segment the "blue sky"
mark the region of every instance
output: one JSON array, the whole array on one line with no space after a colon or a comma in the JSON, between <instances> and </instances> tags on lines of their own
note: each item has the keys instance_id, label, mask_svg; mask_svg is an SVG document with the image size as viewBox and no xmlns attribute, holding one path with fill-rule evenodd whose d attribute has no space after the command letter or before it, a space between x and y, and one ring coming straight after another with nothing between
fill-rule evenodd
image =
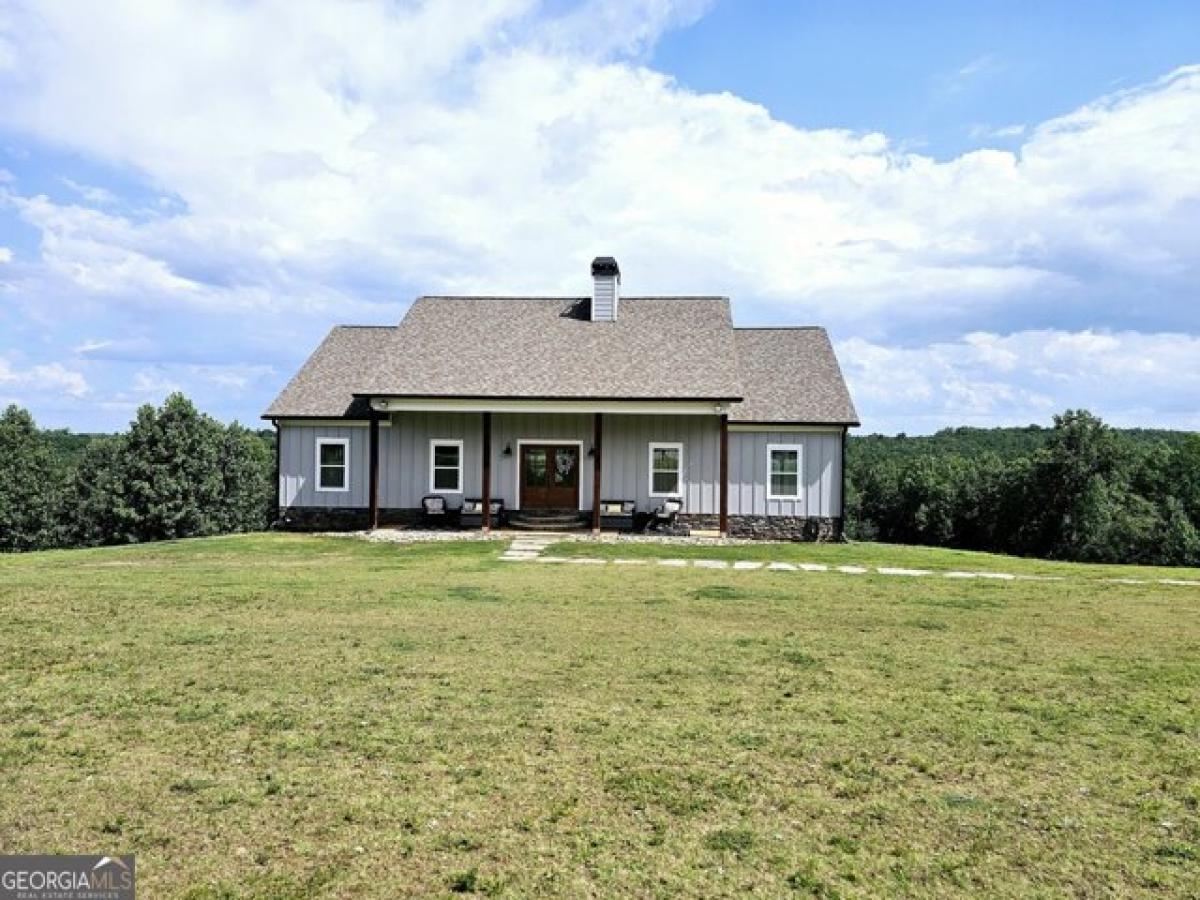
<instances>
[{"instance_id":1,"label":"blue sky","mask_svg":"<svg viewBox=\"0 0 1200 900\"><path fill-rule=\"evenodd\" d=\"M122 1L84 6L64 0L0 0L0 403L23 403L46 425L95 430L122 428L138 406L180 389L218 417L253 421L333 323L394 323L419 293L586 293L591 256L616 254L628 293L728 293L739 324L820 323L830 327L867 430L924 432L948 425L1044 422L1064 407L1089 406L1115 423L1200 429L1200 27L1200 6L1181 3L843 3L677 0L474 0L212 3Z\"/></svg>"}]
</instances>

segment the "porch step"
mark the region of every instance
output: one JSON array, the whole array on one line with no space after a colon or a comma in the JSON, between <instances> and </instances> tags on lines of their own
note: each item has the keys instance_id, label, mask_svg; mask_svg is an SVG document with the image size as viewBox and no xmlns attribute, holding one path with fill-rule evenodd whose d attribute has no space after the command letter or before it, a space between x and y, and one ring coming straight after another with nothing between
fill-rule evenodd
<instances>
[{"instance_id":1,"label":"porch step","mask_svg":"<svg viewBox=\"0 0 1200 900\"><path fill-rule=\"evenodd\" d=\"M577 511L539 510L537 511L515 511L510 514L508 524L514 529L534 531L569 531L584 528L588 523L587 517Z\"/></svg>"}]
</instances>

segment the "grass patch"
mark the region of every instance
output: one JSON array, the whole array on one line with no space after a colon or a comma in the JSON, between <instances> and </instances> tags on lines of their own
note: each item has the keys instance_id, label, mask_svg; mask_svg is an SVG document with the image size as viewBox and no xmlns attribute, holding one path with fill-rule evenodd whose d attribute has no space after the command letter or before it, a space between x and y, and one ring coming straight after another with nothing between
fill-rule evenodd
<instances>
[{"instance_id":1,"label":"grass patch","mask_svg":"<svg viewBox=\"0 0 1200 900\"><path fill-rule=\"evenodd\" d=\"M1200 590L1098 582L1100 569L1018 561L1072 576L1064 582L987 582L639 567L500 564L498 544L389 545L292 535L259 535L121 548L0 557L0 845L8 852L63 852L96 847L138 854L143 894L156 897L659 896L1189 896L1200 866ZM771 546L753 549L760 559L1017 571L991 558L882 546ZM621 544L611 555L715 556L713 549ZM599 556L605 545L564 543L559 549Z\"/></svg>"},{"instance_id":2,"label":"grass patch","mask_svg":"<svg viewBox=\"0 0 1200 900\"><path fill-rule=\"evenodd\" d=\"M694 599L705 600L733 600L745 597L752 596L750 592L725 584L712 584L697 588L691 591L691 595Z\"/></svg>"}]
</instances>

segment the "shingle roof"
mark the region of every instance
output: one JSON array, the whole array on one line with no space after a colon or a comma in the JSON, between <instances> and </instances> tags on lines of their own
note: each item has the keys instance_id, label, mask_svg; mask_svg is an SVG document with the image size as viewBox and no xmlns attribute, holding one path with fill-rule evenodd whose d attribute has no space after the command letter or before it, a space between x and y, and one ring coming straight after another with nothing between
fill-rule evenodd
<instances>
[{"instance_id":1,"label":"shingle roof","mask_svg":"<svg viewBox=\"0 0 1200 900\"><path fill-rule=\"evenodd\" d=\"M730 412L730 422L781 422L812 424L860 424L827 333L820 327L734 329L734 333L745 391L743 402L733 406Z\"/></svg>"},{"instance_id":2,"label":"shingle roof","mask_svg":"<svg viewBox=\"0 0 1200 900\"><path fill-rule=\"evenodd\" d=\"M396 326L335 326L267 410L263 417L329 417L366 418L369 411L367 401L353 397L369 371L378 364L396 330Z\"/></svg>"},{"instance_id":3,"label":"shingle roof","mask_svg":"<svg viewBox=\"0 0 1200 900\"><path fill-rule=\"evenodd\" d=\"M589 300L578 298L504 298L424 297L415 302L399 326L336 326L267 410L264 417L365 418L369 409L362 395L640 399L736 399L730 411L731 422L768 422L858 424L858 418L825 330L820 328L733 329L726 298L621 298L617 322L593 323L587 319Z\"/></svg>"},{"instance_id":4,"label":"shingle roof","mask_svg":"<svg viewBox=\"0 0 1200 900\"><path fill-rule=\"evenodd\" d=\"M359 387L359 392L380 395L555 398L661 399L734 399L742 396L728 300L720 297L622 297L616 322L590 322L589 299L570 298L421 297L409 310L386 352Z\"/></svg>"}]
</instances>

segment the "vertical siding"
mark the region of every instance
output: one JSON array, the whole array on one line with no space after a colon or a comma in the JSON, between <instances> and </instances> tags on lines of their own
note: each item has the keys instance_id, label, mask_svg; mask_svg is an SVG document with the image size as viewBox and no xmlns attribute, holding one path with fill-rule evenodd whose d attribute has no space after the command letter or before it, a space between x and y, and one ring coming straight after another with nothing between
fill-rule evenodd
<instances>
[{"instance_id":1,"label":"vertical siding","mask_svg":"<svg viewBox=\"0 0 1200 900\"><path fill-rule=\"evenodd\" d=\"M660 500L649 496L649 443L666 442L683 444L683 489L684 511L688 513L717 513L719 503L717 491L719 472L719 420L712 416L605 415L603 465L601 484L602 499L635 500L642 511L658 504Z\"/></svg>"},{"instance_id":2,"label":"vertical siding","mask_svg":"<svg viewBox=\"0 0 1200 900\"><path fill-rule=\"evenodd\" d=\"M368 471L369 437L367 426L326 426L296 425L280 422L280 498L283 506L342 507L364 507L368 505L369 476ZM316 491L316 442L318 438L349 438L349 489L345 491Z\"/></svg>"},{"instance_id":3,"label":"vertical siding","mask_svg":"<svg viewBox=\"0 0 1200 900\"><path fill-rule=\"evenodd\" d=\"M840 433L731 431L729 437L729 514L835 516L841 513ZM684 444L684 512L715 514L719 509L719 422L714 416L605 415L601 499L633 499L643 511L659 502L649 496L649 443L675 442ZM365 426L315 426L280 422L280 486L283 506L367 507L369 485L369 433ZM429 490L429 441L436 437L464 442L463 494L446 494L453 507L464 497L481 495L482 416L478 413L422 413L393 414L390 427L380 427L380 505L386 508L416 508ZM594 434L591 414L494 414L492 430L492 494L512 509L518 508L518 441L576 441L580 443L580 509L592 507L592 458L587 455ZM767 444L800 444L803 458L803 495L800 501L767 501ZM343 492L316 491L316 439L321 437L350 439L350 490ZM503 456L505 446L511 446L512 455Z\"/></svg>"},{"instance_id":4,"label":"vertical siding","mask_svg":"<svg viewBox=\"0 0 1200 900\"><path fill-rule=\"evenodd\" d=\"M381 446L381 506L388 508L418 508L422 497L430 493L430 441L434 439L463 440L462 493L442 492L451 508L457 508L464 497L479 497L482 490L481 456L482 440L482 416L477 413L405 412L392 415L391 439Z\"/></svg>"},{"instance_id":5,"label":"vertical siding","mask_svg":"<svg viewBox=\"0 0 1200 900\"><path fill-rule=\"evenodd\" d=\"M518 490L519 442L564 441L580 442L581 446L579 481L580 509L590 509L592 504L593 458L587 455L593 440L593 415L587 414L497 414L492 416L492 463L493 497L503 498L507 509L518 509ZM503 456L505 446L511 447L511 456Z\"/></svg>"},{"instance_id":6,"label":"vertical siding","mask_svg":"<svg viewBox=\"0 0 1200 900\"><path fill-rule=\"evenodd\" d=\"M731 515L773 515L833 517L841 514L841 435L837 433L811 432L747 432L730 432L730 496L729 511ZM801 500L767 500L768 474L767 446L772 444L800 445L802 461Z\"/></svg>"}]
</instances>

